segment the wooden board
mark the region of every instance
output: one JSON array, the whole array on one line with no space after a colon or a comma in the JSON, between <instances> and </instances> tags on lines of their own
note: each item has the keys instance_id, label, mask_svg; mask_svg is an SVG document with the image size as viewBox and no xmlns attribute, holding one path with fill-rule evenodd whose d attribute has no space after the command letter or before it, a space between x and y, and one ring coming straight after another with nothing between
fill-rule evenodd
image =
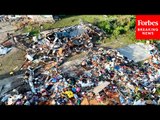
<instances>
[{"instance_id":1,"label":"wooden board","mask_svg":"<svg viewBox=\"0 0 160 120\"><path fill-rule=\"evenodd\" d=\"M95 87L93 91L96 95L100 93L99 92L103 90L104 88L110 84L111 83L106 81L102 83L98 86L96 87Z\"/></svg>"}]
</instances>

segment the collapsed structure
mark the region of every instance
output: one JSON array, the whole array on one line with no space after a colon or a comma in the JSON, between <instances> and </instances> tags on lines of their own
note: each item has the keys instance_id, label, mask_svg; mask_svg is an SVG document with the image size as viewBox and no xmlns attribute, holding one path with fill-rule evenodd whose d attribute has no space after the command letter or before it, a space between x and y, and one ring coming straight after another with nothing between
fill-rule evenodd
<instances>
[{"instance_id":1,"label":"collapsed structure","mask_svg":"<svg viewBox=\"0 0 160 120\"><path fill-rule=\"evenodd\" d=\"M96 105L100 104L111 105L133 105L156 104L160 104L159 94L157 93L159 89L160 67L159 68L160 60L159 55L160 53L155 44L150 51L150 58L144 62L142 66L130 59L124 56L114 49L106 49L95 47L94 43L94 39L99 39L104 36L103 32L98 28L89 24L81 24L83 25L78 25L55 30L45 36L42 35L37 38L33 37L31 44L23 44L27 45L26 56L26 61L22 67L22 69L26 71L24 77L24 78L29 85L31 89L24 92L13 90L12 95L8 94L4 95L1 100L2 104L11 105ZM84 52L86 50L88 54L83 58L81 62L76 64L76 68L73 72L77 75L71 75L67 72L60 68L61 66L69 56Z\"/></svg>"},{"instance_id":2,"label":"collapsed structure","mask_svg":"<svg viewBox=\"0 0 160 120\"><path fill-rule=\"evenodd\" d=\"M100 38L103 34L103 32L99 29L96 27L93 31L93 29L86 25L79 25L75 26L69 27L62 29L53 31L45 36L41 35L38 39L34 37L33 38L33 42L32 42L27 50L27 54L26 57L29 63L31 60L33 63L46 64L50 64L47 66L53 67L62 64L66 58L67 57L74 54L74 53L78 53L89 50L90 49L94 47L93 40L94 42L95 36L96 36Z\"/></svg>"},{"instance_id":3,"label":"collapsed structure","mask_svg":"<svg viewBox=\"0 0 160 120\"><path fill-rule=\"evenodd\" d=\"M29 79L29 83L31 87L32 92L36 93L35 92L34 86L33 82L35 78L35 76L39 77L42 76L46 79L42 82L47 81L54 76L55 76L58 70L58 66L59 66L64 62L66 58L70 56L74 53L79 53L93 48L94 47L93 42L93 37L97 36L98 37L102 36L103 32L99 29L96 26L93 30L92 28L91 24L87 25L82 24L82 25L73 26L64 28L54 32L47 34L45 38L34 39L34 41L31 45L29 49L27 49L27 54L26 56L28 66L24 66L28 69L28 67L32 69L37 69L38 66L38 73L31 70L30 69L29 75L27 79ZM29 65L28 63L30 63L33 65Z\"/></svg>"}]
</instances>

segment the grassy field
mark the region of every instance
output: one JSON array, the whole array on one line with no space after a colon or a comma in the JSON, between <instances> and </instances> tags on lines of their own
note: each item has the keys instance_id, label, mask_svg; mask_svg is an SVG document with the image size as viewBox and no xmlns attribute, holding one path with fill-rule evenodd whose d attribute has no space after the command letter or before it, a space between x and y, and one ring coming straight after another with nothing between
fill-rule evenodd
<instances>
[{"instance_id":1,"label":"grassy field","mask_svg":"<svg viewBox=\"0 0 160 120\"><path fill-rule=\"evenodd\" d=\"M93 23L97 21L101 21L106 19L105 18L103 15L77 15L73 16L69 16L62 19L54 23L46 23L42 24L44 29L45 30L49 29L58 28L70 26L79 24L81 21L86 22ZM32 28L36 29L40 29L39 28L38 24L34 24L36 25L29 25L24 28L24 32L29 32L33 29Z\"/></svg>"},{"instance_id":2,"label":"grassy field","mask_svg":"<svg viewBox=\"0 0 160 120\"><path fill-rule=\"evenodd\" d=\"M4 56L1 56L0 59L1 66L0 67L0 78L2 78L2 76L6 74L9 75L9 72L13 71L14 68L16 68L15 71L19 71L18 70L24 62L25 59L24 54L25 56L25 52L19 49L15 48L13 48L9 53Z\"/></svg>"},{"instance_id":3,"label":"grassy field","mask_svg":"<svg viewBox=\"0 0 160 120\"><path fill-rule=\"evenodd\" d=\"M136 43L137 41L135 38L135 32L133 31L129 31L129 32L123 35L119 35L118 37L113 37L104 39L101 41L97 41L97 43L101 44L101 46L105 47L118 48L123 47L130 44Z\"/></svg>"},{"instance_id":4,"label":"grassy field","mask_svg":"<svg viewBox=\"0 0 160 120\"><path fill-rule=\"evenodd\" d=\"M124 16L120 15L106 15L108 16L104 15L76 15L72 16L68 16L67 18L67 16L59 21L55 22L54 24L48 23L49 24L45 23L44 26L44 28L59 28L63 27L70 26L78 24L82 21L84 22L88 22L93 24L99 21L103 21L107 19L108 18L112 18L117 17L121 19L125 17L127 17L130 15L122 15Z\"/></svg>"},{"instance_id":5,"label":"grassy field","mask_svg":"<svg viewBox=\"0 0 160 120\"><path fill-rule=\"evenodd\" d=\"M61 19L63 20L58 21L54 24L51 26L54 28L64 27L78 24L82 21L85 22L93 23L99 20L100 21L105 20L105 17L102 15L75 15L77 16L72 16Z\"/></svg>"}]
</instances>

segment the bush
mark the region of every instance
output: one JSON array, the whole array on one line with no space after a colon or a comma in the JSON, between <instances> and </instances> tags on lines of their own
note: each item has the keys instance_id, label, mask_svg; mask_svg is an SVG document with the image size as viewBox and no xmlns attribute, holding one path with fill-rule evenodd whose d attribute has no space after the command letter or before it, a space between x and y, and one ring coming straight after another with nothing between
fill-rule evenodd
<instances>
[{"instance_id":1,"label":"bush","mask_svg":"<svg viewBox=\"0 0 160 120\"><path fill-rule=\"evenodd\" d=\"M106 24L105 27L105 32L109 34L112 34L111 26L108 24Z\"/></svg>"},{"instance_id":2,"label":"bush","mask_svg":"<svg viewBox=\"0 0 160 120\"><path fill-rule=\"evenodd\" d=\"M118 27L118 29L120 33L121 34L122 34L126 33L126 29L123 27Z\"/></svg>"},{"instance_id":3,"label":"bush","mask_svg":"<svg viewBox=\"0 0 160 120\"><path fill-rule=\"evenodd\" d=\"M126 33L126 29L125 28L120 26L121 27L117 27L114 31L114 34L117 35Z\"/></svg>"},{"instance_id":4,"label":"bush","mask_svg":"<svg viewBox=\"0 0 160 120\"><path fill-rule=\"evenodd\" d=\"M100 21L102 22L97 23L98 27L100 27L100 28L105 30L105 28L106 22L104 21Z\"/></svg>"},{"instance_id":5,"label":"bush","mask_svg":"<svg viewBox=\"0 0 160 120\"><path fill-rule=\"evenodd\" d=\"M117 18L112 18L108 20L109 22L109 23L113 24L117 23Z\"/></svg>"},{"instance_id":6,"label":"bush","mask_svg":"<svg viewBox=\"0 0 160 120\"><path fill-rule=\"evenodd\" d=\"M32 26L28 25L30 26L25 27L23 30L23 32L30 32L32 30Z\"/></svg>"},{"instance_id":7,"label":"bush","mask_svg":"<svg viewBox=\"0 0 160 120\"><path fill-rule=\"evenodd\" d=\"M135 24L135 18L130 18L129 28L132 29L136 28L135 27L136 22Z\"/></svg>"},{"instance_id":8,"label":"bush","mask_svg":"<svg viewBox=\"0 0 160 120\"><path fill-rule=\"evenodd\" d=\"M111 26L107 21L103 21L98 23L97 22L97 26L102 29L108 34L112 34L112 31Z\"/></svg>"},{"instance_id":9,"label":"bush","mask_svg":"<svg viewBox=\"0 0 160 120\"><path fill-rule=\"evenodd\" d=\"M109 35L113 34L112 33L116 36L114 37L117 37L117 35L121 35L126 33L127 31L135 29L135 16L126 16L128 17L123 17L119 19L115 17L113 18L114 17L109 17L104 21L99 22L98 21L97 26L102 29Z\"/></svg>"},{"instance_id":10,"label":"bush","mask_svg":"<svg viewBox=\"0 0 160 120\"><path fill-rule=\"evenodd\" d=\"M125 18L121 20L121 26L123 27L127 26L129 22L127 18Z\"/></svg>"},{"instance_id":11,"label":"bush","mask_svg":"<svg viewBox=\"0 0 160 120\"><path fill-rule=\"evenodd\" d=\"M32 29L29 34L31 36L39 36L37 35L41 32L37 29Z\"/></svg>"}]
</instances>

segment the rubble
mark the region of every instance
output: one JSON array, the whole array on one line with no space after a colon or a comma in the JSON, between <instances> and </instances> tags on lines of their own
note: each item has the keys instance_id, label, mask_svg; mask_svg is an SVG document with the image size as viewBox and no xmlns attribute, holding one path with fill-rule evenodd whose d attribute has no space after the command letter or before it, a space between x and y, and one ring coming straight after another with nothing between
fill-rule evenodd
<instances>
[{"instance_id":1,"label":"rubble","mask_svg":"<svg viewBox=\"0 0 160 120\"><path fill-rule=\"evenodd\" d=\"M0 55L5 55L12 50L12 48L8 48L1 45L0 46Z\"/></svg>"},{"instance_id":2,"label":"rubble","mask_svg":"<svg viewBox=\"0 0 160 120\"><path fill-rule=\"evenodd\" d=\"M101 92L104 88L110 84L110 83L106 81L102 83L98 86L96 87L95 87L93 91L95 94L99 94L99 92Z\"/></svg>"},{"instance_id":3,"label":"rubble","mask_svg":"<svg viewBox=\"0 0 160 120\"><path fill-rule=\"evenodd\" d=\"M98 48L94 46L94 42L92 40L93 36L99 36L99 38L103 36L98 28L95 29L94 26L81 24L83 25L73 26L55 30L51 33L47 34L46 37L39 36L39 38L34 38L29 46L26 51L26 61L22 68L25 72L24 79L28 84L30 88L27 92L21 93L13 92L12 95L8 94L4 95L1 100L5 105L141 105L152 104L156 105L159 104L159 84L160 76L159 57L160 53L157 49L156 44L153 44L154 48L150 50L150 57L143 62L141 66L135 61L128 58L122 55L118 50L110 48L111 49ZM73 53L78 54L83 52L87 52L87 55L82 58L82 60L76 61L70 72L66 67L61 67L65 61L68 57L73 55ZM68 66L70 67L70 63Z\"/></svg>"}]
</instances>

